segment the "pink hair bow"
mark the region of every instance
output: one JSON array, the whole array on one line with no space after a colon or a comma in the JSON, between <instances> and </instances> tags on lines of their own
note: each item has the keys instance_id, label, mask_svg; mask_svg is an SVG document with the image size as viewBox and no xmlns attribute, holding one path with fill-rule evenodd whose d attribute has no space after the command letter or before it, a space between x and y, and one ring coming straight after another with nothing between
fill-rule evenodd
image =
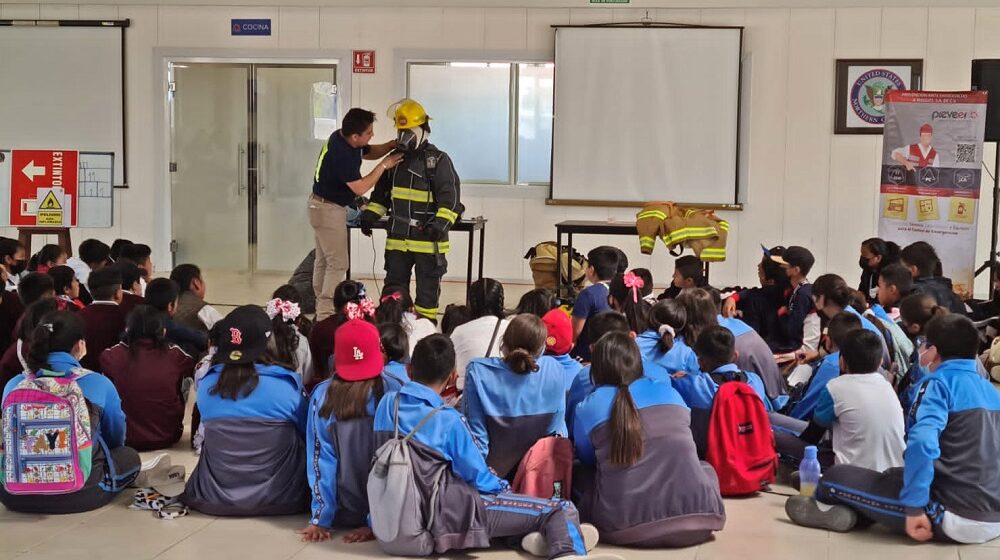
<instances>
[{"instance_id":1,"label":"pink hair bow","mask_svg":"<svg viewBox=\"0 0 1000 560\"><path fill-rule=\"evenodd\" d=\"M625 286L632 289L634 303L638 303L638 290L644 287L644 280L630 271L624 275L624 282Z\"/></svg>"},{"instance_id":2,"label":"pink hair bow","mask_svg":"<svg viewBox=\"0 0 1000 560\"><path fill-rule=\"evenodd\" d=\"M348 319L362 319L366 317L373 317L375 313L375 307L373 302L368 298L363 298L357 303L351 302L345 305L345 313Z\"/></svg>"},{"instance_id":3,"label":"pink hair bow","mask_svg":"<svg viewBox=\"0 0 1000 560\"><path fill-rule=\"evenodd\" d=\"M387 295L383 296L380 300L380 303L385 303L386 301L391 299L397 302L401 300L401 294L397 292Z\"/></svg>"},{"instance_id":4,"label":"pink hair bow","mask_svg":"<svg viewBox=\"0 0 1000 560\"><path fill-rule=\"evenodd\" d=\"M266 312L271 321L280 314L284 321L293 321L299 317L301 313L299 304L292 302L283 300L279 298L274 298L267 303Z\"/></svg>"}]
</instances>

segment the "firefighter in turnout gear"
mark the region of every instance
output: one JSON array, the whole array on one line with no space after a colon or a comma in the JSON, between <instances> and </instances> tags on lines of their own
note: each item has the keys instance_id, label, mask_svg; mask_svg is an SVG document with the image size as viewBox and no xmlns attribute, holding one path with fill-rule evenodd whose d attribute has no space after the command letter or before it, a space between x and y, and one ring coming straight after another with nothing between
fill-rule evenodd
<instances>
[{"instance_id":1,"label":"firefighter in turnout gear","mask_svg":"<svg viewBox=\"0 0 1000 560\"><path fill-rule=\"evenodd\" d=\"M460 216L464 208L460 201L460 181L449 156L427 141L430 134L429 118L421 105L410 99L404 99L390 107L389 111L398 132L396 150L405 156L401 163L380 178L361 217L361 231L370 236L372 227L383 216L388 216L385 256L386 284L409 285L412 269L416 271L415 311L420 315L436 322L440 292L440 282L447 269L446 255L449 250L448 232Z\"/></svg>"}]
</instances>

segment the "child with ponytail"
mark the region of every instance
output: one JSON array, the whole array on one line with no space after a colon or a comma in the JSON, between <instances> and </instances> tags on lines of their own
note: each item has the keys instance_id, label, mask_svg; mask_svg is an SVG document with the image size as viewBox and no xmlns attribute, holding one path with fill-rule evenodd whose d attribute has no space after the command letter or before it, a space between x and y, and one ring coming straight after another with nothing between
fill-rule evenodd
<instances>
[{"instance_id":1,"label":"child with ponytail","mask_svg":"<svg viewBox=\"0 0 1000 560\"><path fill-rule=\"evenodd\" d=\"M90 413L91 463L90 474L81 489L67 494L10 494L0 484L0 501L8 510L26 513L45 514L77 513L96 509L108 503L134 480L140 468L140 458L136 451L125 446L126 421L119 396L112 382L106 377L83 368L79 361L87 352L83 322L74 312L58 311L43 316L34 328L28 340L27 369L31 374L21 373L6 384L3 393L3 402L17 388L44 386L53 378L73 377L82 393ZM5 440L10 441L18 436L4 433Z\"/></svg>"},{"instance_id":2,"label":"child with ponytail","mask_svg":"<svg viewBox=\"0 0 1000 560\"><path fill-rule=\"evenodd\" d=\"M695 373L699 371L697 357L685 340L683 334L687 319L686 311L683 305L674 299L664 299L658 301L650 310L647 330L643 331L636 339L642 357L664 367L670 375L679 372Z\"/></svg>"},{"instance_id":3,"label":"child with ponytail","mask_svg":"<svg viewBox=\"0 0 1000 560\"><path fill-rule=\"evenodd\" d=\"M361 319L352 319L340 326L336 332L334 373L333 377L319 384L310 397L306 439L308 462L307 474L312 495L310 523L300 533L305 541L316 542L328 540L334 527L357 529L344 537L345 543L372 539L366 523L369 507L366 487L369 470L376 448L373 426L373 418L377 404L385 393L399 390L407 380L387 372L380 347L380 335L375 326Z\"/></svg>"},{"instance_id":4,"label":"child with ponytail","mask_svg":"<svg viewBox=\"0 0 1000 560\"><path fill-rule=\"evenodd\" d=\"M264 359L266 363L278 365L297 372L302 378L304 384L309 385L313 372L312 357L307 338L299 330L297 324L301 316L301 310L298 303L276 295L266 304L265 311L272 324L271 335L268 340L266 353Z\"/></svg>"},{"instance_id":5,"label":"child with ponytail","mask_svg":"<svg viewBox=\"0 0 1000 560\"><path fill-rule=\"evenodd\" d=\"M436 332L436 326L428 319L416 315L413 301L406 286L388 284L383 289L375 315L376 323L380 325L388 323L395 324L402 326L406 333L408 342L407 355L412 355L413 350L419 340Z\"/></svg>"},{"instance_id":6,"label":"child with ponytail","mask_svg":"<svg viewBox=\"0 0 1000 560\"><path fill-rule=\"evenodd\" d=\"M627 333L611 332L599 338L592 348L591 375L596 388L577 408L573 431L577 457L591 475L575 477L575 490L582 492L579 502L581 519L594 524L600 530L602 542L618 545L649 548L694 546L711 538L712 532L722 530L725 523L725 514L717 477L712 466L698 460L695 444L690 429L690 412L681 397L669 384L644 377L639 348Z\"/></svg>"},{"instance_id":7,"label":"child with ponytail","mask_svg":"<svg viewBox=\"0 0 1000 560\"><path fill-rule=\"evenodd\" d=\"M630 271L624 274L616 275L609 285L608 303L612 309L625 315L631 331L636 334L644 333L648 327L651 304L643 298L642 293L645 283L643 279Z\"/></svg>"},{"instance_id":8,"label":"child with ponytail","mask_svg":"<svg viewBox=\"0 0 1000 560\"><path fill-rule=\"evenodd\" d=\"M565 412L566 404L565 374L561 365L552 357L543 356L548 331L540 318L531 314L519 314L512 319L501 341L501 358L475 358L468 366L462 404L463 412L476 439L488 448L487 462L502 478L511 475L526 451L539 439L555 434L566 436Z\"/></svg>"}]
</instances>

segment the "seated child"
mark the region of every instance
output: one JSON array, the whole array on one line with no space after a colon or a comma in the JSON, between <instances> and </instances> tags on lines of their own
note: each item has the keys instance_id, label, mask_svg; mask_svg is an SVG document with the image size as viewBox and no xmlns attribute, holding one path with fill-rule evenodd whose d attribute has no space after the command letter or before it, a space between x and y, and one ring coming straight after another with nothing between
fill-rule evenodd
<instances>
[{"instance_id":1,"label":"seated child","mask_svg":"<svg viewBox=\"0 0 1000 560\"><path fill-rule=\"evenodd\" d=\"M411 355L416 343L422 338L436 332L436 325L425 317L420 317L416 314L414 304L407 287L389 284L383 288L379 305L376 311L375 319L377 324L390 323L399 324L405 329L409 346L406 351L406 355Z\"/></svg>"},{"instance_id":2,"label":"seated child","mask_svg":"<svg viewBox=\"0 0 1000 560\"><path fill-rule=\"evenodd\" d=\"M674 260L674 270L672 278L671 285L662 292L657 299L675 299L683 290L691 288L701 288L708 287L708 283L705 279L704 274L704 263L697 257L693 255L684 255Z\"/></svg>"},{"instance_id":3,"label":"seated child","mask_svg":"<svg viewBox=\"0 0 1000 560\"><path fill-rule=\"evenodd\" d=\"M568 435L565 419L566 395L564 369L555 359L543 355L547 331L541 319L532 314L520 314L512 319L500 342L502 358L476 358L469 364L462 402L462 411L476 440L487 449L487 464L503 477L511 475L524 455L538 439L551 435Z\"/></svg>"},{"instance_id":4,"label":"seated child","mask_svg":"<svg viewBox=\"0 0 1000 560\"><path fill-rule=\"evenodd\" d=\"M271 335L268 339L265 359L266 363L282 366L299 374L303 380L303 384L308 384L313 371L312 359L308 341L299 331L296 323L301 315L301 309L297 303L279 298L274 296L265 307L265 311L272 324Z\"/></svg>"},{"instance_id":5,"label":"seated child","mask_svg":"<svg viewBox=\"0 0 1000 560\"><path fill-rule=\"evenodd\" d=\"M576 377L584 366L569 355L572 345L572 327L569 315L562 309L556 308L545 313L542 319L547 331L547 335L545 343L545 355L553 357L562 366L566 382L565 389L568 394Z\"/></svg>"},{"instance_id":6,"label":"seated child","mask_svg":"<svg viewBox=\"0 0 1000 560\"><path fill-rule=\"evenodd\" d=\"M602 312L610 309L608 299L610 282L615 276L618 268L619 258L618 252L613 248L601 246L593 249L587 254L588 264L586 271L586 279L590 285L578 294L571 313L575 346L570 354L585 361L589 361L589 347L592 341L584 327L590 318Z\"/></svg>"},{"instance_id":7,"label":"seated child","mask_svg":"<svg viewBox=\"0 0 1000 560\"><path fill-rule=\"evenodd\" d=\"M141 272L138 266L132 261L123 257L121 258L112 266L120 272L122 277L122 300L120 305L126 316L137 306L146 303L142 296L144 287L141 283Z\"/></svg>"},{"instance_id":8,"label":"seated child","mask_svg":"<svg viewBox=\"0 0 1000 560\"><path fill-rule=\"evenodd\" d=\"M406 330L402 325L391 323L380 323L378 327L383 357L385 362L385 371L390 374L405 382L409 380L407 366L410 357L408 336Z\"/></svg>"},{"instance_id":9,"label":"seated child","mask_svg":"<svg viewBox=\"0 0 1000 560\"><path fill-rule=\"evenodd\" d=\"M194 361L189 355L166 339L162 313L150 306L140 304L129 317L124 341L104 351L100 357L101 370L115 385L121 397L127 421L126 444L140 451L168 448L180 440L184 430L183 423L187 390L194 371Z\"/></svg>"},{"instance_id":10,"label":"seated child","mask_svg":"<svg viewBox=\"0 0 1000 560\"><path fill-rule=\"evenodd\" d=\"M305 449L316 450L309 453L307 474L312 496L310 522L302 532L303 540L317 542L329 539L333 527L363 528L344 537L345 543L366 539L367 533L368 500L366 486L372 458L376 451L372 419L377 404L386 393L399 390L407 380L388 373L385 369L376 327L367 321L356 319L343 323L336 331L336 346L344 350L335 354L334 377L320 383L310 397Z\"/></svg>"},{"instance_id":11,"label":"seated child","mask_svg":"<svg viewBox=\"0 0 1000 560\"><path fill-rule=\"evenodd\" d=\"M641 279L643 283L639 293L644 300L651 305L655 304L657 300L657 295L653 293L653 279L651 271L645 268L635 268L630 271L636 276Z\"/></svg>"},{"instance_id":12,"label":"seated child","mask_svg":"<svg viewBox=\"0 0 1000 560\"><path fill-rule=\"evenodd\" d=\"M687 374L673 379L673 385L691 408L691 429L698 451L699 457L703 457L707 449L709 423L713 401L721 380L732 380L742 371L735 362L737 355L734 336L727 328L716 325L705 329L699 334L694 346L701 372L694 374ZM760 377L755 372L741 372L745 375L747 384L757 393L768 412L773 411L773 406L767 395Z\"/></svg>"},{"instance_id":13,"label":"seated child","mask_svg":"<svg viewBox=\"0 0 1000 560\"><path fill-rule=\"evenodd\" d=\"M162 320L166 331L166 339L178 346L194 358L202 356L208 351L208 336L205 331L193 329L176 323L173 318L176 313L179 299L179 288L175 281L166 278L155 278L147 284L145 295L146 304L158 310L162 316Z\"/></svg>"},{"instance_id":14,"label":"seated child","mask_svg":"<svg viewBox=\"0 0 1000 560\"><path fill-rule=\"evenodd\" d=\"M41 385L54 385L53 379L73 374L90 411L75 411L76 418L89 418L89 445L91 449L90 472L81 489L67 494L8 494L7 487L12 481L8 479L0 487L0 502L10 511L38 514L78 513L97 509L108 503L134 480L140 469L140 458L136 451L125 446L126 421L119 396L110 380L104 376L82 368L79 359L87 350L85 341L84 324L77 314L63 311L48 314L40 319L29 340L28 369L35 373L30 380L27 374L19 374L7 383L3 391L3 402L18 386ZM5 441L11 441L17 435L4 433ZM77 439L81 450L86 447Z\"/></svg>"},{"instance_id":15,"label":"seated child","mask_svg":"<svg viewBox=\"0 0 1000 560\"><path fill-rule=\"evenodd\" d=\"M699 461L690 431L690 411L679 395L669 384L643 377L640 353L634 341L626 333L612 332L597 339L592 352L592 375L597 387L577 408L573 433L577 457L584 466L574 474L574 490L579 492L580 518L593 522L600 531L604 542L623 546L652 547L679 547L696 545L710 539L713 531L721 531L725 524L725 512L715 471L709 464Z\"/></svg>"},{"instance_id":16,"label":"seated child","mask_svg":"<svg viewBox=\"0 0 1000 560\"><path fill-rule=\"evenodd\" d=\"M256 305L237 307L218 324L218 350L213 359L213 366L199 383L197 400L205 435L199 460L187 483L182 502L205 514L248 516L296 514L306 510L310 498L306 477L306 451L304 440L308 404L299 374L280 366L263 364L262 360L267 346L267 334L272 327L266 313Z\"/></svg>"},{"instance_id":17,"label":"seated child","mask_svg":"<svg viewBox=\"0 0 1000 560\"><path fill-rule=\"evenodd\" d=\"M673 299L664 299L658 301L652 308L649 315L649 329L636 336L636 342L643 358L661 366L670 374L677 372L698 373L699 369L696 355L684 339L683 333L687 318L686 310L682 304Z\"/></svg>"},{"instance_id":18,"label":"seated child","mask_svg":"<svg viewBox=\"0 0 1000 560\"><path fill-rule=\"evenodd\" d=\"M856 315L844 311L832 318L827 328L827 336L822 340L827 354L816 366L812 375L805 385L797 390L798 398L793 398L788 415L797 419L807 421L811 419L818 403L821 394L829 381L840 375L840 348L853 331L862 328L861 321Z\"/></svg>"},{"instance_id":19,"label":"seated child","mask_svg":"<svg viewBox=\"0 0 1000 560\"><path fill-rule=\"evenodd\" d=\"M646 331L648 327L651 304L641 297L641 291L644 286L644 280L630 272L623 275L616 275L608 285L608 302L612 310L617 311L625 315L631 332L637 335Z\"/></svg>"},{"instance_id":20,"label":"seated child","mask_svg":"<svg viewBox=\"0 0 1000 560\"><path fill-rule=\"evenodd\" d=\"M796 495L786 502L786 512L791 520L800 525L842 532L852 530L859 515L920 542L932 540L965 543L984 543L1000 536L1000 479L995 475L1000 437L1000 395L990 383L978 375L975 364L978 347L978 333L973 323L962 315L950 314L930 320L926 327L926 342L919 347L920 362L933 372L921 385L918 400L907 414L908 428L902 468L891 468L881 472L852 465L835 465L825 472L816 491L816 499ZM819 507L817 500L830 507Z\"/></svg>"},{"instance_id":21,"label":"seated child","mask_svg":"<svg viewBox=\"0 0 1000 560\"><path fill-rule=\"evenodd\" d=\"M434 334L421 340L414 351L410 368L411 381L397 392L390 392L378 404L374 422L377 444L413 432L410 442L414 467L418 472L436 471L440 462L448 465L440 484L433 524L425 528L432 535L435 553L442 554L455 549L487 548L491 539L525 536L521 545L531 553L549 557L570 559L584 557L597 541L597 530L591 526L581 526L574 506L569 501L540 500L510 493L508 484L488 467L481 449L458 411L445 405L439 393L456 383L455 354L451 340L447 336ZM407 542L394 542L393 554L405 553ZM621 557L599 554L590 556L593 560L608 560ZM412 431L422 421L426 422L419 431ZM430 496L429 484L421 490ZM380 506L376 503L370 503L373 511Z\"/></svg>"},{"instance_id":22,"label":"seated child","mask_svg":"<svg viewBox=\"0 0 1000 560\"><path fill-rule=\"evenodd\" d=\"M914 292L927 294L934 298L937 304L948 309L952 313L965 314L967 311L961 299L954 291L951 279L941 276L938 272L941 266L941 262L934 248L927 242L919 241L905 247L900 254L902 264L911 272Z\"/></svg>"},{"instance_id":23,"label":"seated child","mask_svg":"<svg viewBox=\"0 0 1000 560\"><path fill-rule=\"evenodd\" d=\"M64 310L73 311L78 311L84 308L84 304L80 300L80 283L76 278L73 269L65 265L59 265L49 269L47 273L53 280L53 285L56 295L56 299L60 301L60 308Z\"/></svg>"},{"instance_id":24,"label":"seated child","mask_svg":"<svg viewBox=\"0 0 1000 560\"><path fill-rule=\"evenodd\" d=\"M174 268L170 275L170 279L177 283L180 293L176 311L174 315L174 321L181 325L189 328L206 332L212 328L216 322L222 319L222 314L204 300L207 295L207 285L202 275L200 268L193 264L181 264Z\"/></svg>"},{"instance_id":25,"label":"seated child","mask_svg":"<svg viewBox=\"0 0 1000 560\"><path fill-rule=\"evenodd\" d=\"M447 336L451 337L456 328L469 322L472 320L471 310L468 305L448 304L445 309L441 322L441 332Z\"/></svg>"},{"instance_id":26,"label":"seated child","mask_svg":"<svg viewBox=\"0 0 1000 560\"><path fill-rule=\"evenodd\" d=\"M624 315L614 311L607 311L592 317L587 326L590 340L597 340L607 333L614 332L630 333L630 327ZM586 365L578 373L571 386L567 400L566 421L567 427L573 425L576 406L594 391L594 386L590 373L590 366ZM671 383L671 374L662 366L644 357L642 360L643 372L644 377L662 381L667 383Z\"/></svg>"},{"instance_id":27,"label":"seated child","mask_svg":"<svg viewBox=\"0 0 1000 560\"><path fill-rule=\"evenodd\" d=\"M51 268L57 266L65 265L67 261L67 253L59 245L51 244L47 244L42 247L39 252L32 256L28 264L28 270L34 272L45 274Z\"/></svg>"},{"instance_id":28,"label":"seated child","mask_svg":"<svg viewBox=\"0 0 1000 560\"><path fill-rule=\"evenodd\" d=\"M719 291L713 288L706 289L716 307L718 324L730 330L736 338L736 347L738 354L737 364L741 369L757 373L764 383L769 398L779 402L787 399L787 384L783 376L772 352L766 341L753 329L746 323L735 317L724 317L721 313L721 297Z\"/></svg>"},{"instance_id":29,"label":"seated child","mask_svg":"<svg viewBox=\"0 0 1000 560\"><path fill-rule=\"evenodd\" d=\"M333 297L335 310L334 314L319 321L314 325L309 336L309 341L314 371L306 388L309 392L316 384L330 377L329 364L334 353L335 333L339 326L349 320L347 313L347 304L358 306L366 300L369 304L364 284L353 280L345 280L336 286ZM374 306L365 306L374 314Z\"/></svg>"},{"instance_id":30,"label":"seated child","mask_svg":"<svg viewBox=\"0 0 1000 560\"><path fill-rule=\"evenodd\" d=\"M500 344L506 328L509 324L504 307L504 289L502 283L490 278L482 278L471 284L467 294L471 320L455 327L449 336L454 344L459 375L457 386L446 391L446 399L451 402L464 387L467 368L472 359L501 356Z\"/></svg>"},{"instance_id":31,"label":"seated child","mask_svg":"<svg viewBox=\"0 0 1000 560\"><path fill-rule=\"evenodd\" d=\"M527 292L521 297L515 310L515 314L528 313L542 317L547 313L557 307L555 293L554 291L546 288L537 288Z\"/></svg>"},{"instance_id":32,"label":"seated child","mask_svg":"<svg viewBox=\"0 0 1000 560\"><path fill-rule=\"evenodd\" d=\"M122 298L122 278L119 268L107 267L90 273L88 282L94 301L78 313L85 324L87 352L82 359L84 366L94 370L100 369L99 357L101 353L119 342L126 326L126 313L120 305Z\"/></svg>"},{"instance_id":33,"label":"seated child","mask_svg":"<svg viewBox=\"0 0 1000 560\"><path fill-rule=\"evenodd\" d=\"M17 375L22 373L28 368L27 359L29 352L29 340L33 331L43 317L58 310L58 302L52 298L43 298L29 306L18 323L20 331L15 333L16 341L8 347L0 360L0 385L5 385Z\"/></svg>"},{"instance_id":34,"label":"seated child","mask_svg":"<svg viewBox=\"0 0 1000 560\"><path fill-rule=\"evenodd\" d=\"M851 331L842 342L839 360L842 374L832 380L822 389L813 419L817 425L830 429L832 434L832 446L836 464L848 464L880 472L890 468L903 467L904 433L903 413L891 384L878 369L881 355L881 348L878 336L866 330L858 328Z\"/></svg>"}]
</instances>

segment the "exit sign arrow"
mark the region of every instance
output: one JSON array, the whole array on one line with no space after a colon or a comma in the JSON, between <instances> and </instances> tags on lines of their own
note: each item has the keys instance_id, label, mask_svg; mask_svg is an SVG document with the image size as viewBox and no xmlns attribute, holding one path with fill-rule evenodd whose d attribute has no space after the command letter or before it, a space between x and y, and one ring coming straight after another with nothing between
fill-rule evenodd
<instances>
[{"instance_id":1,"label":"exit sign arrow","mask_svg":"<svg viewBox=\"0 0 1000 560\"><path fill-rule=\"evenodd\" d=\"M35 177L46 174L46 168L37 166L34 165L34 160L31 160L22 170L23 173L29 180L34 181Z\"/></svg>"}]
</instances>

